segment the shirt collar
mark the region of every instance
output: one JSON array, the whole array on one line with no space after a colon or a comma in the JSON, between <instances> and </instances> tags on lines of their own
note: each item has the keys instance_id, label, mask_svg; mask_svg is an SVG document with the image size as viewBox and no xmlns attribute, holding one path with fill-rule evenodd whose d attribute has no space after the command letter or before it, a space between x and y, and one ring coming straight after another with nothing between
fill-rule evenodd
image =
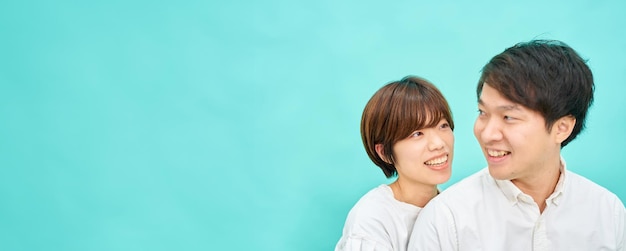
<instances>
[{"instance_id":1,"label":"shirt collar","mask_svg":"<svg viewBox=\"0 0 626 251\"><path fill-rule=\"evenodd\" d=\"M524 200L529 199L532 201L532 198L524 193L516 186L509 180L500 180L494 179L496 184L510 203L513 205L517 203L520 199ZM561 155L560 159L561 163L559 179L555 187L554 191L547 199L547 203L552 203L558 205L563 193L565 185L566 167L565 161Z\"/></svg>"},{"instance_id":2,"label":"shirt collar","mask_svg":"<svg viewBox=\"0 0 626 251\"><path fill-rule=\"evenodd\" d=\"M548 198L547 200L548 204L550 201L556 205L558 205L562 197L563 192L565 187L566 173L566 163L563 157L561 155L560 162L561 160L560 174L559 179L556 185L555 190Z\"/></svg>"},{"instance_id":3,"label":"shirt collar","mask_svg":"<svg viewBox=\"0 0 626 251\"><path fill-rule=\"evenodd\" d=\"M514 185L510 180L500 180L494 179L496 184L507 199L512 205L517 203L518 201L518 195L523 194L521 190Z\"/></svg>"}]
</instances>

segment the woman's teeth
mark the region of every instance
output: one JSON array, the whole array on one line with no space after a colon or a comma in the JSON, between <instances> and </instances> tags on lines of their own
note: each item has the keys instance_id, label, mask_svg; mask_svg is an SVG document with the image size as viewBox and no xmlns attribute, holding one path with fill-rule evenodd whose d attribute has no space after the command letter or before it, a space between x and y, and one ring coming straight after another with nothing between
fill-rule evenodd
<instances>
[{"instance_id":1,"label":"woman's teeth","mask_svg":"<svg viewBox=\"0 0 626 251\"><path fill-rule=\"evenodd\" d=\"M439 165L444 163L448 160L448 156L446 154L445 156L438 158L434 159L424 162L427 165Z\"/></svg>"}]
</instances>

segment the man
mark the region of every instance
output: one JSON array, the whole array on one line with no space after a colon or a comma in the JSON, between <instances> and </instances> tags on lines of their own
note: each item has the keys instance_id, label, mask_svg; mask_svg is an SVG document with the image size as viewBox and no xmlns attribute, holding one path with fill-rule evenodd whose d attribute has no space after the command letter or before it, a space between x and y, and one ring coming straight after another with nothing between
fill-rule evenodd
<instances>
[{"instance_id":1,"label":"man","mask_svg":"<svg viewBox=\"0 0 626 251\"><path fill-rule=\"evenodd\" d=\"M410 240L408 250L498 250L625 250L625 207L617 196L593 182L566 169L566 162L561 156L561 149L574 139L583 129L588 109L593 100L594 83L591 71L582 58L570 47L559 41L534 40L516 45L493 57L483 69L477 88L479 114L474 127L474 132L489 166L452 186L429 202L417 218Z\"/></svg>"}]
</instances>

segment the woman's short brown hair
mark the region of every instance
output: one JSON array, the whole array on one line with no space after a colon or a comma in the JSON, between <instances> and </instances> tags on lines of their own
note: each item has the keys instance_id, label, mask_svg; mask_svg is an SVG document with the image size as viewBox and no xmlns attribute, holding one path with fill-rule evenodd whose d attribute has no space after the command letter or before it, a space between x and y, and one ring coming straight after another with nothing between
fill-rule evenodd
<instances>
[{"instance_id":1,"label":"woman's short brown hair","mask_svg":"<svg viewBox=\"0 0 626 251\"><path fill-rule=\"evenodd\" d=\"M454 125L450 109L446 100L439 90L431 83L425 79L413 76L407 76L401 80L389 83L378 90L370 99L364 109L361 121L361 135L367 154L374 163L381 168L387 178L397 175L394 163L393 145L400 140L406 138L413 132L420 129L433 127L437 125L441 119L445 118L453 131ZM376 144L382 144L384 156L389 162L384 161L376 152Z\"/></svg>"}]
</instances>

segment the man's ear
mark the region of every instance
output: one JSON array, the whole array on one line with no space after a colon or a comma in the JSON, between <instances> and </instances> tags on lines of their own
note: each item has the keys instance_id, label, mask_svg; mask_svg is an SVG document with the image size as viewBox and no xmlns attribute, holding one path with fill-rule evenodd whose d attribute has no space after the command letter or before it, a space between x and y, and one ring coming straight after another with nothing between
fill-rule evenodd
<instances>
[{"instance_id":1,"label":"man's ear","mask_svg":"<svg viewBox=\"0 0 626 251\"><path fill-rule=\"evenodd\" d=\"M381 159L385 162L389 164L391 164L391 163L387 158L384 152L384 149L383 144L376 144L375 147L376 152Z\"/></svg>"},{"instance_id":2,"label":"man's ear","mask_svg":"<svg viewBox=\"0 0 626 251\"><path fill-rule=\"evenodd\" d=\"M556 143L560 144L571 135L572 132L576 122L576 118L575 117L571 115L567 115L558 119L553 126L553 130L556 130L555 137L555 139Z\"/></svg>"}]
</instances>

